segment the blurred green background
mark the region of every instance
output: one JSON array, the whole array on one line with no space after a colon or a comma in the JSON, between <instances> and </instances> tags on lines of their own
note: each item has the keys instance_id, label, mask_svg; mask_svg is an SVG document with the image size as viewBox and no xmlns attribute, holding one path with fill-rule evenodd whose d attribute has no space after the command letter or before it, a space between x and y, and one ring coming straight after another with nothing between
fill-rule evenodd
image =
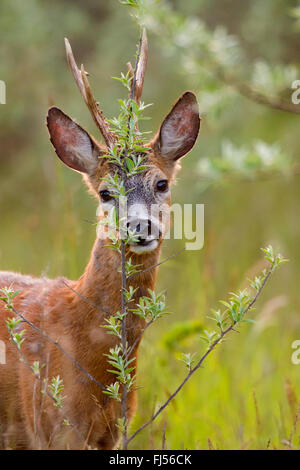
<instances>
[{"instance_id":1,"label":"blurred green background","mask_svg":"<svg viewBox=\"0 0 300 470\"><path fill-rule=\"evenodd\" d=\"M199 356L204 347L199 337L201 328L212 326L207 316L229 292L246 286L248 278L258 274L264 266L259 248L270 243L291 261L274 274L259 301L255 325L244 326L216 350L159 420L140 434L131 445L132 449L161 448L164 425L166 430L166 447L195 449L286 448L300 447L300 427L293 431L297 409L300 403L300 367L291 363L292 342L300 338L299 285L299 177L297 169L299 142L299 116L262 106L239 95L235 89L217 80L212 62L219 50L218 45L235 48L234 36L244 57L230 56L227 63L217 64L244 79L251 79L261 89L278 85L277 95L289 100L291 80L299 77L299 30L295 13L297 2L290 0L190 0L184 1L169 1L170 14L165 9L167 2L150 2L145 21L148 27L149 45L149 60L143 99L154 104L148 112L147 128L155 131L172 104L183 91L190 88L197 93L203 118L198 144L186 159L173 192L173 202L205 204L205 245L200 252L185 252L160 267L158 289L166 289L170 316L159 321L145 336L139 355L139 405L131 430L149 418L154 409L171 394L185 373L184 365L176 359L179 352L197 352ZM38 275L79 277L87 264L96 229L87 220L95 220L96 202L88 195L79 175L62 166L51 147L45 125L47 106L54 104L76 119L93 134L97 133L66 64L63 37L68 36L78 62L83 62L91 75L90 82L106 116L112 117L118 113L118 99L124 91L111 77L126 71L126 62L134 59L139 29L129 10L116 0L2 0L0 6L0 79L7 83L7 105L0 105L0 268ZM255 171L250 164L240 169L239 162L258 142L263 142L265 158L275 158L273 167L267 164ZM214 34L213 41L207 37L208 56L199 45L199 63L195 58L197 54L197 34L201 33L198 22L205 24L207 34ZM184 241L165 241L163 258L184 246ZM182 28L176 45L172 34ZM225 174L220 169L220 161L229 167ZM173 14L189 20L177 21Z\"/></svg>"}]
</instances>

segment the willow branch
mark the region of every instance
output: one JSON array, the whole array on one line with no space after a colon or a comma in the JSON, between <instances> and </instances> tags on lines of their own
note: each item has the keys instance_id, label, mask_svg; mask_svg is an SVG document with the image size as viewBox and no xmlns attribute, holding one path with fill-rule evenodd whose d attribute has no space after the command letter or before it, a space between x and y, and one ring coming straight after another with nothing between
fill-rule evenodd
<instances>
[{"instance_id":1,"label":"willow branch","mask_svg":"<svg viewBox=\"0 0 300 470\"><path fill-rule=\"evenodd\" d=\"M222 331L219 336L211 345L206 352L200 359L197 363L189 372L184 379L176 389L171 395L152 417L135 431L130 437L127 442L127 444L133 440L139 433L153 422L164 410L169 404L177 395L192 376L196 371L200 368L207 357L216 347L230 331L233 331L238 322L234 321L228 328ZM270 268L265 277L260 288L258 290L254 298L249 304L245 310L244 315L246 315L253 306L257 300L263 289L266 283L273 271L273 268Z\"/></svg>"},{"instance_id":2,"label":"willow branch","mask_svg":"<svg viewBox=\"0 0 300 470\"><path fill-rule=\"evenodd\" d=\"M103 390L107 390L106 389L103 384L102 384L96 379L78 363L78 361L63 348L58 341L55 340L45 333L38 327L30 321L28 320L12 306L11 305L10 309L13 313L22 319L24 323L28 325L40 335L48 341L56 346L77 368L93 382L99 387Z\"/></svg>"},{"instance_id":3,"label":"willow branch","mask_svg":"<svg viewBox=\"0 0 300 470\"><path fill-rule=\"evenodd\" d=\"M135 67L132 78L130 94L130 98L139 104L142 91L147 60L147 54L148 50L146 32L144 27L141 32L141 33ZM129 357L127 347L127 329L126 325L127 305L125 294L127 284L125 250L125 241L121 239L121 270L122 276L121 299L122 322L121 337L122 349L125 356L126 363ZM122 389L121 405L124 430L122 434L123 444L123 450L126 450L128 441L127 436L127 402L128 388L126 383L124 383ZM127 126L129 135L130 126L132 118L129 115ZM126 172L122 171L123 178L126 178ZM128 67L132 75L132 67L128 66ZM126 148L124 152L128 152Z\"/></svg>"},{"instance_id":4,"label":"willow branch","mask_svg":"<svg viewBox=\"0 0 300 470\"><path fill-rule=\"evenodd\" d=\"M264 105L273 109L296 114L300 114L300 105L293 104L292 101L283 100L278 97L271 96L267 96L263 93L257 90L255 90L251 84L241 81L237 79L232 75L222 70L218 69L219 70L213 70L219 80L225 83L239 92L243 96L252 101L260 105Z\"/></svg>"},{"instance_id":5,"label":"willow branch","mask_svg":"<svg viewBox=\"0 0 300 470\"><path fill-rule=\"evenodd\" d=\"M186 248L184 248L169 256L160 262L157 263L145 269L132 274L127 278L130 279L135 276L138 275L142 274L150 270L154 269L159 266L174 258L178 255L186 250Z\"/></svg>"},{"instance_id":6,"label":"willow branch","mask_svg":"<svg viewBox=\"0 0 300 470\"><path fill-rule=\"evenodd\" d=\"M9 335L12 343L20 356L21 361L31 372L34 375L35 379L42 383L42 380L40 376L34 373L30 364L25 356L15 343L13 336L10 332ZM58 412L62 415L62 419L67 421L72 428L76 433L80 439L84 442L84 439L77 427L70 420L63 412L60 408L58 408ZM55 399L47 389L48 388L44 387L43 392L51 399L55 406L56 401ZM14 312L13 308L12 309Z\"/></svg>"}]
</instances>

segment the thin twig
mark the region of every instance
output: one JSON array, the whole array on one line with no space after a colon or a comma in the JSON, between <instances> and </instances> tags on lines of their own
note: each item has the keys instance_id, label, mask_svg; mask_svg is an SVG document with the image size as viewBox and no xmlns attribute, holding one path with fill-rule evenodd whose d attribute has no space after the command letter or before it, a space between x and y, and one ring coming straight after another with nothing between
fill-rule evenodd
<instances>
[{"instance_id":1,"label":"thin twig","mask_svg":"<svg viewBox=\"0 0 300 470\"><path fill-rule=\"evenodd\" d=\"M162 436L162 450L165 450L166 442L166 420L163 425Z\"/></svg>"},{"instance_id":2,"label":"thin twig","mask_svg":"<svg viewBox=\"0 0 300 470\"><path fill-rule=\"evenodd\" d=\"M253 101L258 104L267 106L273 109L296 114L300 114L300 107L291 102L284 100L282 100L277 97L268 97L262 93L253 89L249 84L241 82L232 82L232 86L237 89L240 94L245 97Z\"/></svg>"},{"instance_id":3,"label":"thin twig","mask_svg":"<svg viewBox=\"0 0 300 470\"><path fill-rule=\"evenodd\" d=\"M125 353L125 361L127 362L128 357L127 348L127 329L126 325L127 307L125 295L126 288L127 282L126 277L125 244L124 240L121 240L121 257L122 277L121 300L122 304L121 308L122 314L122 325L121 338L123 353ZM123 450L127 450L127 421L126 417L127 413L127 399L128 389L126 383L123 384L121 404L122 412L122 417L124 421L123 443Z\"/></svg>"},{"instance_id":4,"label":"thin twig","mask_svg":"<svg viewBox=\"0 0 300 470\"><path fill-rule=\"evenodd\" d=\"M92 301L88 298L81 294L69 285L68 284L64 279L63 281L64 285L67 287L74 293L83 300L100 311L101 313L105 312L104 313L110 316L112 314L99 306Z\"/></svg>"},{"instance_id":5,"label":"thin twig","mask_svg":"<svg viewBox=\"0 0 300 470\"><path fill-rule=\"evenodd\" d=\"M175 257L186 250L186 248L184 248L169 256L163 260L145 269L132 274L127 278L128 280L135 276L139 274L139 275L144 273L157 267L165 263L171 259Z\"/></svg>"},{"instance_id":6,"label":"thin twig","mask_svg":"<svg viewBox=\"0 0 300 470\"><path fill-rule=\"evenodd\" d=\"M243 96L252 101L258 104L262 105L278 110L282 111L296 114L300 114L300 106L288 101L275 97L267 96L261 92L255 89L248 83L240 81L231 74L225 72L219 68L214 68L214 72L217 78L221 81L225 83L239 92Z\"/></svg>"},{"instance_id":7,"label":"thin twig","mask_svg":"<svg viewBox=\"0 0 300 470\"><path fill-rule=\"evenodd\" d=\"M146 65L147 63L147 41L145 28L143 28L141 32L135 66L130 92L130 99L135 100L137 104L139 104L142 91ZM126 324L127 308L127 304L125 295L127 284L126 268L125 249L125 244L124 240L121 240L121 272L122 276L121 299L122 324L121 335L122 350L125 357L125 362L127 363L129 356L127 349L127 328ZM127 450L127 402L128 388L127 383L124 383L122 389L121 407L122 413L123 425L124 429L122 434L123 446L123 450ZM127 130L129 136L131 121L131 112L128 117ZM122 175L125 180L126 177L126 173L122 170ZM126 147L125 152L125 157L128 151Z\"/></svg>"},{"instance_id":8,"label":"thin twig","mask_svg":"<svg viewBox=\"0 0 300 470\"><path fill-rule=\"evenodd\" d=\"M134 342L131 346L127 354L127 355L129 358L131 354L134 349L138 343L140 341L146 330L154 321L154 318L153 318L147 323L143 329L137 337Z\"/></svg>"},{"instance_id":9,"label":"thin twig","mask_svg":"<svg viewBox=\"0 0 300 470\"><path fill-rule=\"evenodd\" d=\"M19 354L20 356L21 362L25 364L25 365L31 372L34 375L35 379L42 383L42 380L40 375L34 373L31 366L26 357L22 352L20 348L18 348L11 333L9 333L10 338L12 343ZM76 426L72 423L66 415L64 415L62 410L58 408L58 412L62 415L63 420L66 420L69 424L75 431L79 437L84 441L83 437ZM43 392L52 400L54 404L56 404L56 400L55 399L47 389L45 385ZM13 307L12 306L12 311L14 311Z\"/></svg>"},{"instance_id":10,"label":"thin twig","mask_svg":"<svg viewBox=\"0 0 300 470\"><path fill-rule=\"evenodd\" d=\"M198 362L189 372L181 383L165 402L151 418L137 429L130 437L127 442L128 445L140 432L154 421L176 396L195 372L199 369L206 358L215 348L229 332L233 330L237 322L233 322L229 327L221 332L219 337L215 340L206 352L201 358ZM263 289L273 270L271 267L264 279L261 286L253 299L249 304L245 310L244 314L245 316L252 307Z\"/></svg>"},{"instance_id":11,"label":"thin twig","mask_svg":"<svg viewBox=\"0 0 300 470\"><path fill-rule=\"evenodd\" d=\"M61 346L59 342L53 339L45 333L39 328L34 324L28 320L12 306L11 307L11 311L21 318L22 320L38 333L47 340L56 346L65 356L69 358L78 369L92 381L98 385L102 390L106 390L106 387L102 384L96 379L78 363L78 361L74 358Z\"/></svg>"},{"instance_id":12,"label":"thin twig","mask_svg":"<svg viewBox=\"0 0 300 470\"><path fill-rule=\"evenodd\" d=\"M289 442L292 443L293 438L296 432L297 426L297 424L300 418L300 403L297 409L295 417L289 439Z\"/></svg>"}]
</instances>

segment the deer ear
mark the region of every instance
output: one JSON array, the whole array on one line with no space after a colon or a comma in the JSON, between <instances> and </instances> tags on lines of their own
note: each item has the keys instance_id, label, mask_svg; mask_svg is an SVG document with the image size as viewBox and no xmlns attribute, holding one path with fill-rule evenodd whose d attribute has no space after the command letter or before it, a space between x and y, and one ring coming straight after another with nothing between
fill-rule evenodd
<instances>
[{"instance_id":1,"label":"deer ear","mask_svg":"<svg viewBox=\"0 0 300 470\"><path fill-rule=\"evenodd\" d=\"M191 150L194 145L197 138L200 126L200 121L199 110L196 96L191 92L187 91L180 97L164 120L154 140L154 146L161 156L175 161L183 156Z\"/></svg>"},{"instance_id":2,"label":"deer ear","mask_svg":"<svg viewBox=\"0 0 300 470\"><path fill-rule=\"evenodd\" d=\"M99 161L98 157L100 153L100 149L87 132L74 121L60 110L59 108L51 107L48 112L47 119L47 125L49 132L51 142L53 145L59 158L69 167L75 170L83 173L92 174L97 167Z\"/></svg>"}]
</instances>

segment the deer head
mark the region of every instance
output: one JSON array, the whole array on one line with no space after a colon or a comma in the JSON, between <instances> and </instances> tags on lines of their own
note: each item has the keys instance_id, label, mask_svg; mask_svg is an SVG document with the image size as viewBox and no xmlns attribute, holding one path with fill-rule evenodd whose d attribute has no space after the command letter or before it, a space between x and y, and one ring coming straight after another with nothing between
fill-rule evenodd
<instances>
[{"instance_id":1,"label":"deer head","mask_svg":"<svg viewBox=\"0 0 300 470\"><path fill-rule=\"evenodd\" d=\"M198 106L195 95L188 90L179 98L163 121L156 135L145 147L144 157L147 168L144 172L126 179L124 188L129 191L127 205L128 214L127 225L139 235L138 241L134 242L130 245L130 250L138 254L150 252L157 249L169 227L170 187L180 166L179 160L191 150L197 138L200 126L200 120ZM51 141L59 158L69 167L82 174L87 185L100 201L103 211L107 213L116 203L116 199L110 193L106 182L102 179L118 170L106 159L100 157L108 154L108 149L117 143L117 137L111 130L91 92L86 73L82 67L79 71L69 43L66 39L66 49L68 61L78 87L104 139L105 145L100 144L79 125L57 107L50 108L46 119ZM148 49L146 35L144 30L141 41L139 60L135 72L132 76L132 97L139 104L142 92L146 66Z\"/></svg>"}]
</instances>

